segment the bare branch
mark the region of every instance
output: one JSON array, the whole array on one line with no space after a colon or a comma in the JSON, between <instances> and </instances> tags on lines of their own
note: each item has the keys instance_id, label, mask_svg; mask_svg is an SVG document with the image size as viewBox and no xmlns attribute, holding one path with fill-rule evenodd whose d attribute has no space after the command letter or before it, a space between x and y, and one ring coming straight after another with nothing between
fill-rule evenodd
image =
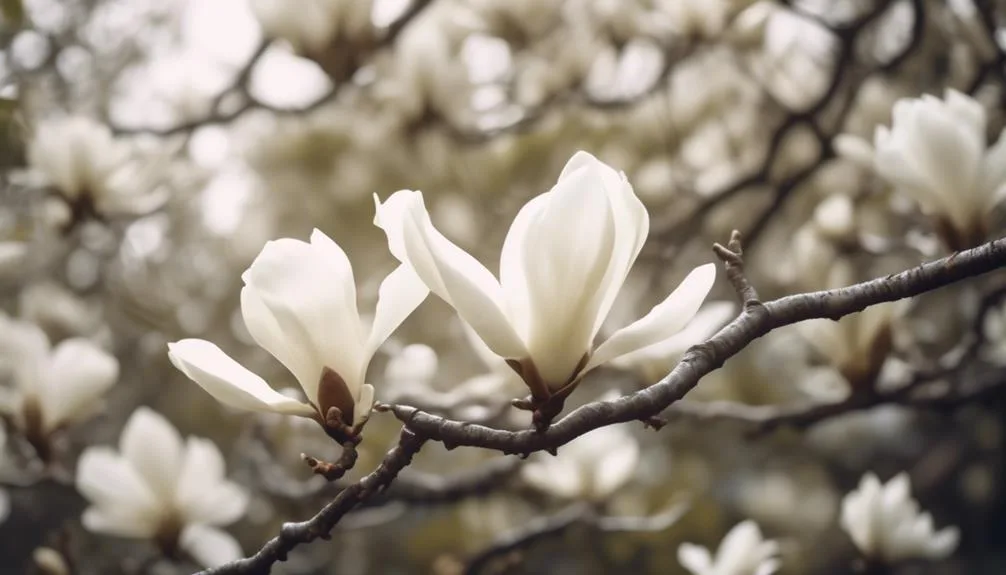
<instances>
[{"instance_id":1,"label":"bare branch","mask_svg":"<svg viewBox=\"0 0 1006 575\"><path fill-rule=\"evenodd\" d=\"M421 448L426 440L403 427L398 443L385 457L381 463L374 471L341 492L312 518L302 522L284 524L279 535L270 540L253 556L199 572L199 575L264 575L269 573L276 562L284 561L290 551L300 544L308 543L320 538L328 538L331 530L342 518L359 503L390 484L405 467L410 464L413 457Z\"/></svg>"}]
</instances>

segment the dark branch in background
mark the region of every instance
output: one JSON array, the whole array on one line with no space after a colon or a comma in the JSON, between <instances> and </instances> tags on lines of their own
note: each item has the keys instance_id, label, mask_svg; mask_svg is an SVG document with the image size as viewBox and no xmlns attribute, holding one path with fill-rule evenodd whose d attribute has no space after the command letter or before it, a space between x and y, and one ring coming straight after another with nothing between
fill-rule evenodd
<instances>
[{"instance_id":1,"label":"dark branch in background","mask_svg":"<svg viewBox=\"0 0 1006 575\"><path fill-rule=\"evenodd\" d=\"M659 532L667 529L678 521L687 510L688 504L679 504L651 517L637 518L608 517L598 514L597 510L589 504L577 503L549 517L535 518L518 530L505 535L470 559L464 571L465 575L477 575L485 573L493 562L526 549L544 539L561 535L575 527L582 526L604 533L649 532Z\"/></svg>"},{"instance_id":2,"label":"dark branch in background","mask_svg":"<svg viewBox=\"0 0 1006 575\"><path fill-rule=\"evenodd\" d=\"M365 63L349 67L338 78L331 78L332 87L313 101L303 106L292 108L276 108L257 99L248 91L248 83L254 70L270 45L270 41L263 41L238 73L231 85L215 96L211 101L210 112L206 116L166 128L146 127L112 127L115 133L124 135L141 134L149 134L161 136L169 136L189 133L203 126L233 122L251 110L262 109L284 115L300 115L312 112L335 99L341 89ZM431 3L431 0L414 0L401 16L387 28L375 46L369 47L370 52L375 53L392 44L399 35L416 16ZM240 96L244 99L243 103L228 111L221 109L230 96Z\"/></svg>"},{"instance_id":3,"label":"dark branch in background","mask_svg":"<svg viewBox=\"0 0 1006 575\"><path fill-rule=\"evenodd\" d=\"M343 490L314 517L304 522L288 524L255 555L202 573L206 575L269 573L272 565L285 559L288 552L297 546L326 536L349 511L391 484L427 440L441 441L447 447L472 446L519 454L556 449L575 438L597 428L617 423L652 420L697 385L703 376L718 368L756 339L778 328L813 318L837 319L876 304L911 297L1006 267L1006 239L1000 239L899 273L838 289L789 296L745 307L738 317L705 342L691 348L671 373L650 387L615 400L589 403L573 411L544 431L507 431L431 415L409 406L394 405L383 407L405 423L397 446L388 453L375 471ZM1001 384L989 384L972 393L962 392L949 399L929 400L922 397L912 402L922 405L931 402L947 408L982 397L999 388ZM835 410L822 405L821 410Z\"/></svg>"},{"instance_id":4,"label":"dark branch in background","mask_svg":"<svg viewBox=\"0 0 1006 575\"><path fill-rule=\"evenodd\" d=\"M680 240L694 235L698 226L711 211L743 191L759 185L773 185L772 199L755 220L745 234L749 248L756 242L795 190L829 160L836 156L830 142L840 131L853 102L856 89L874 72L889 73L901 65L920 43L925 27L925 8L923 0L912 0L913 18L911 37L900 52L874 70L861 73L851 80L856 63L855 48L860 35L889 10L894 3L881 1L866 13L849 23L833 24L807 13L797 12L828 30L841 42L830 82L819 97L805 109L787 114L769 138L766 152L759 167L752 173L737 180L715 193L681 218L669 223L663 231L655 231L659 245L678 245ZM773 183L772 174L780 153L788 137L801 128L808 128L815 137L820 147L819 157L809 165ZM821 117L838 98L845 98L841 109L834 119L824 122ZM831 125L830 130L822 127L825 123Z\"/></svg>"}]
</instances>

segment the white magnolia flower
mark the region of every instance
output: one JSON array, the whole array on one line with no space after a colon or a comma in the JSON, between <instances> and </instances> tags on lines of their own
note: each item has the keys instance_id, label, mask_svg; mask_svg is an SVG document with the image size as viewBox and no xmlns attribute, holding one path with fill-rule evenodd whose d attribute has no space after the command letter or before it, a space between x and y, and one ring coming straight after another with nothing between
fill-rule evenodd
<instances>
[{"instance_id":1,"label":"white magnolia flower","mask_svg":"<svg viewBox=\"0 0 1006 575\"><path fill-rule=\"evenodd\" d=\"M131 151L124 142L116 140L107 126L83 115L42 120L36 128L27 150L29 164L77 210L85 213L110 214L132 214L149 212L163 204L167 197L166 189L156 186L156 179L164 162L150 157L142 161L132 159Z\"/></svg>"},{"instance_id":2,"label":"white magnolia flower","mask_svg":"<svg viewBox=\"0 0 1006 575\"><path fill-rule=\"evenodd\" d=\"M281 0L251 0L250 5L253 13L266 36L287 41L300 53L316 53L328 48L340 32L349 32L358 33L364 29L370 28L372 3L370 0L305 0L295 3L291 3Z\"/></svg>"},{"instance_id":3,"label":"white magnolia flower","mask_svg":"<svg viewBox=\"0 0 1006 575\"><path fill-rule=\"evenodd\" d=\"M11 319L0 314L0 364L9 369L13 387L0 389L0 411L11 417L17 427L35 448L42 460L51 456L49 438L55 431L94 414L104 395L117 379L120 366L115 358L85 338L68 338L52 348L46 334L35 324Z\"/></svg>"},{"instance_id":4,"label":"white magnolia flower","mask_svg":"<svg viewBox=\"0 0 1006 575\"><path fill-rule=\"evenodd\" d=\"M595 348L594 340L646 238L649 224L648 214L624 176L587 153L579 152L570 159L553 189L530 200L517 215L503 244L499 279L473 257L442 235L432 224L420 191L401 190L379 205L375 223L386 231L391 252L401 261L410 265L433 292L449 303L494 353L505 359L522 376L531 393L539 424L544 424L561 410L563 400L587 372L598 366L671 337L689 322L713 284L716 266L708 263L693 270L676 290L641 319L621 329Z\"/></svg>"},{"instance_id":5,"label":"white magnolia flower","mask_svg":"<svg viewBox=\"0 0 1006 575\"><path fill-rule=\"evenodd\" d=\"M847 315L836 321L828 319L814 319L799 323L796 327L817 352L846 379L853 390L872 388L879 373L892 348L892 324L908 307L910 300L884 303L869 307L860 312Z\"/></svg>"},{"instance_id":6,"label":"white magnolia flower","mask_svg":"<svg viewBox=\"0 0 1006 575\"><path fill-rule=\"evenodd\" d=\"M283 364L297 379L310 403L304 403L275 391L260 377L239 364L211 342L199 339L187 339L169 344L169 357L176 367L221 402L234 407L256 411L275 412L314 418L331 431L360 427L369 415L373 404L374 390L365 380L367 369L376 350L427 295L428 290L408 266L400 266L385 278L379 289L379 296L372 324L367 325L360 317L353 271L346 255L338 245L321 231L313 230L310 243L287 238L268 242L242 277L245 285L241 292L242 313L248 330L257 343ZM333 408L339 411L339 421L331 418Z\"/></svg>"},{"instance_id":7,"label":"white magnolia flower","mask_svg":"<svg viewBox=\"0 0 1006 575\"><path fill-rule=\"evenodd\" d=\"M771 575L779 569L780 563L778 558L779 548L777 541L764 539L758 525L753 521L747 520L738 524L724 537L714 559L707 548L690 543L682 543L678 549L678 561L690 572L695 575Z\"/></svg>"},{"instance_id":8,"label":"white magnolia flower","mask_svg":"<svg viewBox=\"0 0 1006 575\"><path fill-rule=\"evenodd\" d=\"M153 539L167 555L181 549L203 566L212 567L240 558L243 554L236 539L216 527L230 524L243 517L248 501L247 493L238 485L225 479L225 463L217 446L207 439L191 437L184 441L178 432L164 417L142 406L130 416L120 438L118 451L104 446L86 448L78 463L75 487L92 504L81 517L85 528L93 532L122 537Z\"/></svg>"},{"instance_id":9,"label":"white magnolia flower","mask_svg":"<svg viewBox=\"0 0 1006 575\"><path fill-rule=\"evenodd\" d=\"M854 136L845 135L835 141L837 151L853 161L870 166L882 177L918 203L923 211L936 218L939 229L947 246L952 249L963 249L982 242L987 232L986 214L1006 196L1006 140L1001 133L997 143L989 147L986 140L987 118L983 105L967 95L948 88L942 100L932 95L898 100L894 105L892 127L877 126L872 149L867 142Z\"/></svg>"},{"instance_id":10,"label":"white magnolia flower","mask_svg":"<svg viewBox=\"0 0 1006 575\"><path fill-rule=\"evenodd\" d=\"M536 488L563 498L603 501L633 478L639 460L640 450L635 438L622 424L599 428L575 439L560 448L556 456L538 452L521 469L523 480Z\"/></svg>"},{"instance_id":11,"label":"white magnolia flower","mask_svg":"<svg viewBox=\"0 0 1006 575\"><path fill-rule=\"evenodd\" d=\"M638 350L615 359L611 363L618 367L637 370L647 382L655 382L670 373L688 349L708 339L736 315L736 306L730 302L713 302L702 307L682 330L668 339Z\"/></svg>"},{"instance_id":12,"label":"white magnolia flower","mask_svg":"<svg viewBox=\"0 0 1006 575\"><path fill-rule=\"evenodd\" d=\"M956 527L947 527L939 531L934 531L932 516L927 512L920 512L919 505L910 495L910 482L907 474L901 473L882 485L876 475L867 472L863 477L857 490L850 492L842 501L841 525L862 553L872 559L893 563L910 559L923 559L936 560L946 558L954 552L958 543L959 533Z\"/></svg>"}]
</instances>

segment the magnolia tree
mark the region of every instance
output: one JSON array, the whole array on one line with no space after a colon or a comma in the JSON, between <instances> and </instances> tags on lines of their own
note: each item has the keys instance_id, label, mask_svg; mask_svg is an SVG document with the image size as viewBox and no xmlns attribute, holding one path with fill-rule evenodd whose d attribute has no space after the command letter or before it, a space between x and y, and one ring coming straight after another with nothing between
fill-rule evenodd
<instances>
[{"instance_id":1,"label":"magnolia tree","mask_svg":"<svg viewBox=\"0 0 1006 575\"><path fill-rule=\"evenodd\" d=\"M612 573L690 573L694 575L1001 573L1006 485L1006 239L1006 6L991 1L509 0L168 0L12 0L0 2L0 100L0 571L43 574Z\"/></svg>"}]
</instances>

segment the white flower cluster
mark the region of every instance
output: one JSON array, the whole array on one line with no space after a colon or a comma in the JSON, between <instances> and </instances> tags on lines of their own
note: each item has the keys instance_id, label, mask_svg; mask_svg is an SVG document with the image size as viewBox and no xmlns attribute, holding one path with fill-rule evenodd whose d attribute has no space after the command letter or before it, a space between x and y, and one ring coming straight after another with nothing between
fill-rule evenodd
<instances>
[{"instance_id":1,"label":"white flower cluster","mask_svg":"<svg viewBox=\"0 0 1006 575\"><path fill-rule=\"evenodd\" d=\"M690 322L713 284L716 269L711 263L694 269L666 299L638 321L617 331L595 348L593 342L647 236L649 217L624 175L582 151L571 158L553 189L532 199L517 215L503 245L499 278L440 233L432 224L420 191L399 191L377 206L376 224L386 232L391 253L403 263L382 284L372 326L362 325L356 305L356 288L349 261L340 247L318 230L309 243L288 239L269 242L243 276L242 313L251 336L295 375L310 403L303 403L278 393L207 340L187 339L168 345L172 363L221 402L244 409L274 411L313 418L339 437L355 437L370 411L375 391L365 381L367 368L375 351L431 291L450 304L493 353L505 360L530 389L537 425L546 425L562 408L563 402L588 372L600 365L668 340Z\"/></svg>"}]
</instances>

